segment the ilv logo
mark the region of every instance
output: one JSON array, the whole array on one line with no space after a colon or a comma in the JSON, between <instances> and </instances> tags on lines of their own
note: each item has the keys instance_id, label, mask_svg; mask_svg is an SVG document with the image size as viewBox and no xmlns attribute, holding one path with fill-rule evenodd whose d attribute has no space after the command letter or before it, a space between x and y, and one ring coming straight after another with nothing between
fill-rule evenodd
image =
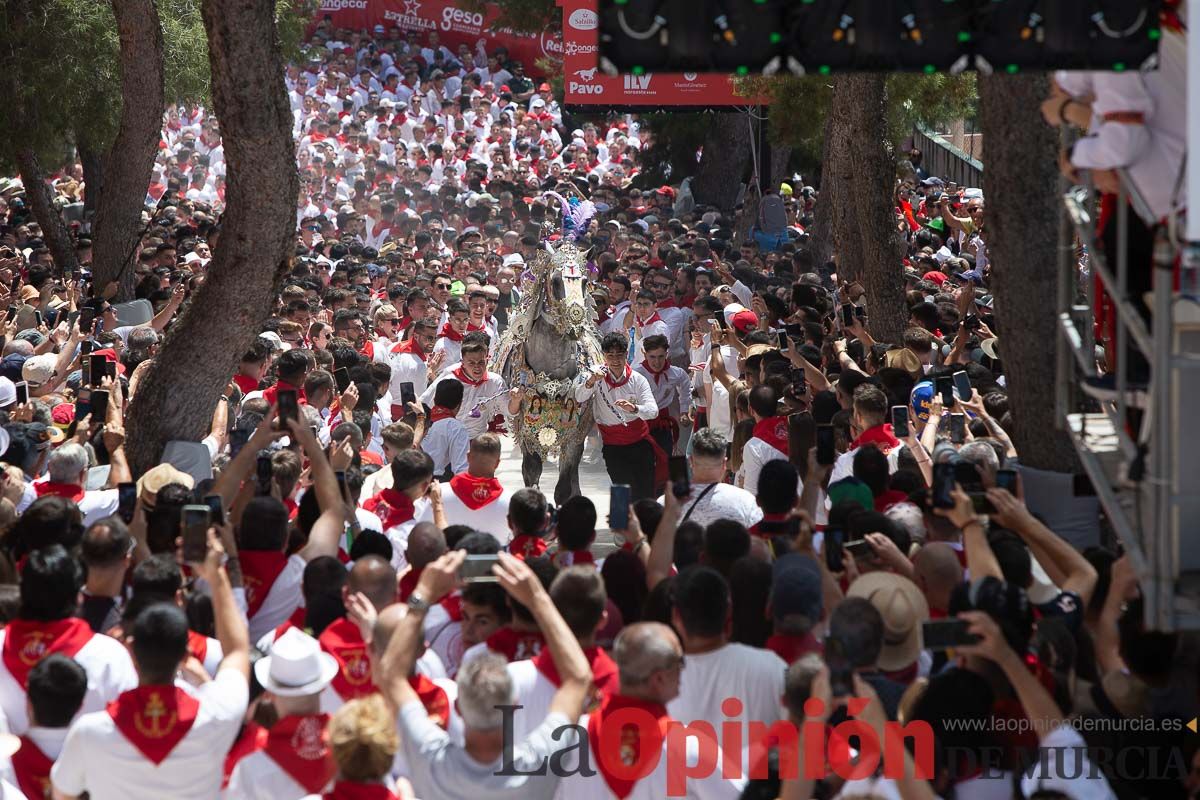
<instances>
[{"instance_id":1,"label":"ilv logo","mask_svg":"<svg viewBox=\"0 0 1200 800\"><path fill-rule=\"evenodd\" d=\"M623 86L626 91L648 91L652 75L633 75L627 74L623 76Z\"/></svg>"}]
</instances>

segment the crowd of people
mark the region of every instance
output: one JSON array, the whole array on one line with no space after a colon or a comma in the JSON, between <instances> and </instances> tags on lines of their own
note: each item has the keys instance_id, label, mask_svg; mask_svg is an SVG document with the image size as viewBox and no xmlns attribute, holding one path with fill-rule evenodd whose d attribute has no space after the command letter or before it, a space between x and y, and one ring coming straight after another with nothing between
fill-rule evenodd
<instances>
[{"instance_id":1,"label":"crowd of people","mask_svg":"<svg viewBox=\"0 0 1200 800\"><path fill-rule=\"evenodd\" d=\"M917 170L895 188L896 220L910 246L895 278L905 283L910 325L897 342L871 335L872 298L805 247L817 192L799 182L780 187L791 232L774 250L734 237L735 218L693 203L685 187L635 187L648 134L628 115L572 126L549 90L504 52L445 48L435 32L337 30L317 25L303 63L287 69L301 179L294 264L213 413L210 434L200 442L171 442L158 466L134 476L123 452L128 404L218 248L226 171L217 120L200 108L170 108L147 202L148 228L136 260L136 292L155 312L134 325L103 287L86 288L91 262L86 219L71 225L83 274L63 273L14 184L0 196L0 306L9 306L0 371L0 629L1 798L116 798L659 798L680 793L703 798L1200 798L1200 749L1181 723L1198 715L1196 639L1146 630L1135 565L1115 548L1074 549L1026 508L996 322L983 193ZM555 507L538 488L503 483L496 475L530 387L508 386L489 361L529 280L528 268L560 225L547 189L592 201L599 213L584 233L603 361L576 377L572 397L596 414L595 448L622 502L607 508L580 494ZM826 731L856 717L854 752L864 758L867 728L883 742L889 722L928 725L931 748L888 748L849 778ZM88 191L76 166L53 181L65 207ZM752 728L783 722L800 736L764 741ZM682 724L692 735L677 752L668 732Z\"/></svg>"}]
</instances>

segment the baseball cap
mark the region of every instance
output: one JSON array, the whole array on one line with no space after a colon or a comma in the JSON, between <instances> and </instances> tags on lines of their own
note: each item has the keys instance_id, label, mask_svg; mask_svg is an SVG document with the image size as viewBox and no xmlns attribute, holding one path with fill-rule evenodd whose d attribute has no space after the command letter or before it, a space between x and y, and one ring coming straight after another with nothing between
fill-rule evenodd
<instances>
[{"instance_id":1,"label":"baseball cap","mask_svg":"<svg viewBox=\"0 0 1200 800\"><path fill-rule=\"evenodd\" d=\"M977 269L970 269L953 274L955 278L965 282L970 282L982 286L984 282L983 273Z\"/></svg>"},{"instance_id":2,"label":"baseball cap","mask_svg":"<svg viewBox=\"0 0 1200 800\"><path fill-rule=\"evenodd\" d=\"M759 322L758 316L755 312L748 310L743 310L734 314L730 322L733 328L739 333L745 334L757 327Z\"/></svg>"},{"instance_id":3,"label":"baseball cap","mask_svg":"<svg viewBox=\"0 0 1200 800\"><path fill-rule=\"evenodd\" d=\"M943 272L932 270L934 271L929 271L923 274L922 279L927 281L931 281L939 286L943 285L948 278Z\"/></svg>"},{"instance_id":4,"label":"baseball cap","mask_svg":"<svg viewBox=\"0 0 1200 800\"><path fill-rule=\"evenodd\" d=\"M56 371L58 356L54 354L41 354L26 359L21 370L22 377L30 386L40 387L51 379Z\"/></svg>"},{"instance_id":5,"label":"baseball cap","mask_svg":"<svg viewBox=\"0 0 1200 800\"><path fill-rule=\"evenodd\" d=\"M866 510L874 509L874 496L866 483L855 477L848 477L829 485L828 490L828 496L832 505L836 505L845 500L856 502Z\"/></svg>"}]
</instances>

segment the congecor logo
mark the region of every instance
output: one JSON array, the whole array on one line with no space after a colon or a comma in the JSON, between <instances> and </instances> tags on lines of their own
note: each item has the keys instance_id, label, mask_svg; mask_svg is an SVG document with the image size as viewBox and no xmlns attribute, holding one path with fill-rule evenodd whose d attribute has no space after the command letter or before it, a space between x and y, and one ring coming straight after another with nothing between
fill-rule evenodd
<instances>
[{"instance_id":1,"label":"congecor logo","mask_svg":"<svg viewBox=\"0 0 1200 800\"><path fill-rule=\"evenodd\" d=\"M599 19L597 13L584 7L572 12L568 19L568 23L571 27L581 31L589 31L594 30L598 27Z\"/></svg>"},{"instance_id":2,"label":"congecor logo","mask_svg":"<svg viewBox=\"0 0 1200 800\"><path fill-rule=\"evenodd\" d=\"M467 12L456 8L448 7L443 10L440 28L444 31L456 31L477 34L482 30L484 23L484 15L480 13Z\"/></svg>"},{"instance_id":3,"label":"congecor logo","mask_svg":"<svg viewBox=\"0 0 1200 800\"><path fill-rule=\"evenodd\" d=\"M367 0L322 0L320 7L320 11L337 11L351 9L356 9L365 10L367 7Z\"/></svg>"}]
</instances>

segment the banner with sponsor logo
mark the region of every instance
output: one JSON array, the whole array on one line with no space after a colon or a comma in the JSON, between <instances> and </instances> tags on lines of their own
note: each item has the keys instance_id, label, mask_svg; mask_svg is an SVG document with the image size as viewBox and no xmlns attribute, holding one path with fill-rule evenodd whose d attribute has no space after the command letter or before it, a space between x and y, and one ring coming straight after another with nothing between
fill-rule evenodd
<instances>
[{"instance_id":1,"label":"banner with sponsor logo","mask_svg":"<svg viewBox=\"0 0 1200 800\"><path fill-rule=\"evenodd\" d=\"M695 107L752 105L766 100L736 95L731 76L705 73L652 73L609 76L598 70L599 32L598 0L557 0L563 9L563 26L562 49L565 105L597 105L615 107L691 106Z\"/></svg>"},{"instance_id":2,"label":"banner with sponsor logo","mask_svg":"<svg viewBox=\"0 0 1200 800\"><path fill-rule=\"evenodd\" d=\"M394 28L404 31L419 31L418 41L424 46L428 33L437 32L440 42L453 52L464 42L474 52L481 38L489 55L501 46L506 48L511 59L522 62L528 75L540 76L541 72L536 65L538 58L549 57L559 61L563 55L562 37L552 31L524 35L505 29L493 30L492 25L501 12L494 3L487 4L482 12L464 10L451 0L321 0L318 18L329 16L335 27L356 30L369 30L379 24L389 31Z\"/></svg>"}]
</instances>

